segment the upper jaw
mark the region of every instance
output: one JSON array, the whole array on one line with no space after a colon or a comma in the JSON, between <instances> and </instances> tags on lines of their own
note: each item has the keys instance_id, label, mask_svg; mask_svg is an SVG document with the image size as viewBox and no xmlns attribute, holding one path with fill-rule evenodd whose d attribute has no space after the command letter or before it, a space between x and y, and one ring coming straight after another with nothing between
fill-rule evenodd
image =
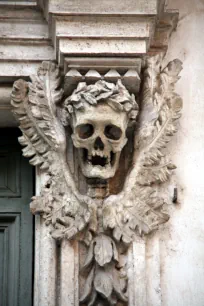
<instances>
[{"instance_id":1,"label":"upper jaw","mask_svg":"<svg viewBox=\"0 0 204 306\"><path fill-rule=\"evenodd\" d=\"M117 162L118 158L117 159L118 153L114 154L113 152L107 153L102 152L104 151L98 150L92 150L91 154L85 149L80 149L80 161L82 172L85 177L106 179L110 178L114 176L116 171Z\"/></svg>"},{"instance_id":2,"label":"upper jaw","mask_svg":"<svg viewBox=\"0 0 204 306\"><path fill-rule=\"evenodd\" d=\"M111 161L110 155L104 154L105 153L99 150L95 151L92 151L92 154L88 154L88 156L86 162L87 162L93 166L98 166L96 165L103 167L107 167L110 163L110 159Z\"/></svg>"}]
</instances>

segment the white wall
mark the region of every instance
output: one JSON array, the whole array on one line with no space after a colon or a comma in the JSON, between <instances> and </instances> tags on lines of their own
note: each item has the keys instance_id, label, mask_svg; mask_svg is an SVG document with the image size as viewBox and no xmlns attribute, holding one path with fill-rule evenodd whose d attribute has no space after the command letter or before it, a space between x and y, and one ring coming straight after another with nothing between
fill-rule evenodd
<instances>
[{"instance_id":1,"label":"white wall","mask_svg":"<svg viewBox=\"0 0 204 306\"><path fill-rule=\"evenodd\" d=\"M180 18L177 30L171 37L167 57L167 61L177 58L183 60L183 70L181 73L181 79L177 85L177 91L183 98L184 102L183 111L183 115L181 119L179 131L175 139L172 148L174 161L178 167L176 172L179 189L178 198L179 202L172 211L171 219L165 227L164 231L161 231L161 280L162 306L204 306L204 0L169 0L168 8L179 9L180 13Z\"/></svg>"}]
</instances>

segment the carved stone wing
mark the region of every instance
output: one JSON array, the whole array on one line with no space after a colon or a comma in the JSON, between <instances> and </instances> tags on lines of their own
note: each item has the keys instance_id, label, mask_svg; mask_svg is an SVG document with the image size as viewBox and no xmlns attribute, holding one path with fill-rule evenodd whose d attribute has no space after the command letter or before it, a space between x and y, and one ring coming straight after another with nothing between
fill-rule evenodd
<instances>
[{"instance_id":1,"label":"carved stone wing","mask_svg":"<svg viewBox=\"0 0 204 306\"><path fill-rule=\"evenodd\" d=\"M39 166L47 175L47 180L41 190L40 196L33 197L31 208L32 212L42 214L45 219L47 224L51 224L54 228L53 235L56 239L60 239L64 237L71 238L84 228L88 221L90 216L87 205L87 199L79 194L70 171L66 158L66 151L67 147L65 130L58 116L58 105L61 101L63 96L63 91L60 87L60 82L59 69L54 63L48 62L43 62L36 76L31 76L32 82L27 82L23 80L17 80L14 84L11 103L13 107L13 112L19 122L21 130L23 134L19 139L20 144L25 147L23 150L23 156L31 158L30 163L35 166Z\"/></svg>"},{"instance_id":2,"label":"carved stone wing","mask_svg":"<svg viewBox=\"0 0 204 306\"><path fill-rule=\"evenodd\" d=\"M26 147L23 150L23 156L31 158L30 163L35 166L38 165L43 169L47 169L49 166L49 155L51 151L65 151L66 140L64 131L57 117L57 111L56 104L60 102L63 95L63 89L58 89L60 84L60 80L58 68L56 68L55 64L48 62L43 62L38 71L38 75L34 76L31 76L32 82L27 82L21 79L16 81L14 84L11 103L13 107L13 112L20 124L20 128L24 135L19 138L20 144Z\"/></svg>"},{"instance_id":3,"label":"carved stone wing","mask_svg":"<svg viewBox=\"0 0 204 306\"><path fill-rule=\"evenodd\" d=\"M148 233L157 228L159 224L166 222L169 218L167 213L163 209L165 202L157 191L158 187L169 179L173 169L176 168L167 154L166 147L177 130L177 120L181 117L182 100L179 95L174 92L174 86L179 78L178 75L183 67L179 60L175 60L171 62L162 71L159 65L160 61L157 56L148 60L148 65L145 73L145 79L143 89L143 96L139 121L139 128L135 135L135 146L132 169L127 177L123 190L119 195L111 196L105 201L103 210L104 218L104 228L112 228L114 238L118 241L122 240L125 243L130 243L135 233L139 234Z\"/></svg>"}]
</instances>

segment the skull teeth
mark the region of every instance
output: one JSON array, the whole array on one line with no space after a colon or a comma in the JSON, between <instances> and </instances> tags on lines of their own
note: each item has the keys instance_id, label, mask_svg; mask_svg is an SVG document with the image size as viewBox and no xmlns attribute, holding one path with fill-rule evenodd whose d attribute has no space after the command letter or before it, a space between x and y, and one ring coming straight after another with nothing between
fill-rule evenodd
<instances>
[{"instance_id":1,"label":"skull teeth","mask_svg":"<svg viewBox=\"0 0 204 306\"><path fill-rule=\"evenodd\" d=\"M104 151L98 150L92 150L90 153L90 151L88 152L87 150L87 154L86 159L88 164L93 165L101 165L103 167L108 167L110 165L111 157L103 152Z\"/></svg>"},{"instance_id":2,"label":"skull teeth","mask_svg":"<svg viewBox=\"0 0 204 306\"><path fill-rule=\"evenodd\" d=\"M112 151L110 152L104 153L104 151L100 150L95 150L89 151L85 149L83 151L83 158L84 162L85 162L91 166L100 166L109 169L110 165L112 167L114 159L113 155L114 155Z\"/></svg>"},{"instance_id":3,"label":"skull teeth","mask_svg":"<svg viewBox=\"0 0 204 306\"><path fill-rule=\"evenodd\" d=\"M100 150L96 151L93 150L91 154L88 154L88 158L90 159L94 156L99 156L103 158L107 158L109 160L110 159L109 156L106 155L102 152L104 151L98 151Z\"/></svg>"}]
</instances>

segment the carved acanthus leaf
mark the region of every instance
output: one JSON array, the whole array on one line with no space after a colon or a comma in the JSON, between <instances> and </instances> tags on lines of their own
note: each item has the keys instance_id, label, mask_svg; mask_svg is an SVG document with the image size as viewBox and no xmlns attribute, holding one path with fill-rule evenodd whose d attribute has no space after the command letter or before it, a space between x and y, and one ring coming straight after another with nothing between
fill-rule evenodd
<instances>
[{"instance_id":1,"label":"carved acanthus leaf","mask_svg":"<svg viewBox=\"0 0 204 306\"><path fill-rule=\"evenodd\" d=\"M98 265L102 267L109 263L113 260L117 262L118 260L118 253L117 248L113 239L101 233L98 236L94 238L89 247L89 249L83 268L84 269L88 268L94 259Z\"/></svg>"},{"instance_id":2,"label":"carved acanthus leaf","mask_svg":"<svg viewBox=\"0 0 204 306\"><path fill-rule=\"evenodd\" d=\"M95 290L105 298L109 300L113 289L113 282L112 277L110 273L110 271L104 271L106 270L99 268L101 267L97 267L97 269L94 280L94 284Z\"/></svg>"},{"instance_id":3,"label":"carved acanthus leaf","mask_svg":"<svg viewBox=\"0 0 204 306\"><path fill-rule=\"evenodd\" d=\"M121 271L123 266L119 264L119 255L116 244L113 239L106 235L101 233L94 238L90 245L85 262L83 266L83 271L90 271L84 289L83 293L81 296L81 302L89 302L90 304L98 298L102 297L104 299L109 301L110 305L115 305L116 300L126 301L127 299L126 294L125 296L126 286L121 285L127 283L122 281L124 277ZM90 287L93 287L92 291L90 291Z\"/></svg>"}]
</instances>

